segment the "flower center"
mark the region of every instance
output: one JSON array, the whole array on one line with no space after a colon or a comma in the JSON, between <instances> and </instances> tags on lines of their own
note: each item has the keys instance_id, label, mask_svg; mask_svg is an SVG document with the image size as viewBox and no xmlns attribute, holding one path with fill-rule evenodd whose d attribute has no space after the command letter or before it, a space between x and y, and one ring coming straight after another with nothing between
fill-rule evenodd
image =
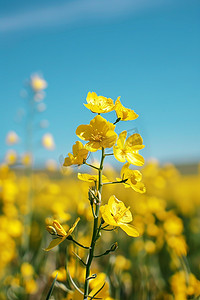
<instances>
[{"instance_id":1,"label":"flower center","mask_svg":"<svg viewBox=\"0 0 200 300\"><path fill-rule=\"evenodd\" d=\"M123 218L126 214L126 212L130 209L130 205L129 207L124 209L125 210L118 210L118 211L114 216L111 212L111 214L113 217L116 223L118 223L122 217Z\"/></svg>"},{"instance_id":2,"label":"flower center","mask_svg":"<svg viewBox=\"0 0 200 300\"><path fill-rule=\"evenodd\" d=\"M101 142L103 139L103 137L101 133L97 132L98 133L92 133L91 136L91 140L98 142Z\"/></svg>"}]
</instances>

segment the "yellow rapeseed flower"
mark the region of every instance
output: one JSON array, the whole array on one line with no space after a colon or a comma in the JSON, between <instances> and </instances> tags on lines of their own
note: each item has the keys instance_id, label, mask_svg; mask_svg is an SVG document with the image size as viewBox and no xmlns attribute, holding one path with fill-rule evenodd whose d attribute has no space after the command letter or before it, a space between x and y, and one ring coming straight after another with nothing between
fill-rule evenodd
<instances>
[{"instance_id":1,"label":"yellow rapeseed flower","mask_svg":"<svg viewBox=\"0 0 200 300\"><path fill-rule=\"evenodd\" d=\"M118 137L117 144L113 148L114 155L117 160L121 162L125 162L126 160L130 163L137 166L142 166L144 163L144 159L138 152L145 147L143 144L143 140L140 134L135 133L126 139L127 135L127 131L124 131L119 134L119 139Z\"/></svg>"},{"instance_id":2,"label":"yellow rapeseed flower","mask_svg":"<svg viewBox=\"0 0 200 300\"><path fill-rule=\"evenodd\" d=\"M184 255L185 257L187 254L188 247L185 240L185 239L183 235L179 235L181 236L166 236L166 240L169 247L174 250L177 255L180 256Z\"/></svg>"},{"instance_id":3,"label":"yellow rapeseed flower","mask_svg":"<svg viewBox=\"0 0 200 300\"><path fill-rule=\"evenodd\" d=\"M165 230L168 234L174 235L178 235L182 234L183 230L184 226L183 228L183 223L182 219L178 217L174 214L172 212L171 216L170 213L167 219L164 223L163 225Z\"/></svg>"},{"instance_id":4,"label":"yellow rapeseed flower","mask_svg":"<svg viewBox=\"0 0 200 300\"><path fill-rule=\"evenodd\" d=\"M31 78L30 82L31 88L32 88L34 92L38 92L43 90L47 87L47 83L43 78L36 74L34 75L32 75Z\"/></svg>"},{"instance_id":5,"label":"yellow rapeseed flower","mask_svg":"<svg viewBox=\"0 0 200 300\"><path fill-rule=\"evenodd\" d=\"M89 92L87 96L86 100L88 104L83 104L94 113L106 113L114 110L115 106L112 99L111 98L107 98L103 96L96 96L98 95L94 92Z\"/></svg>"},{"instance_id":6,"label":"yellow rapeseed flower","mask_svg":"<svg viewBox=\"0 0 200 300\"><path fill-rule=\"evenodd\" d=\"M123 180L127 179L125 183L124 184L126 188L128 188L130 187L137 192L142 193L146 192L146 189L144 185L141 181L142 180L142 176L141 172L137 170L133 170L129 169L130 163L127 163L122 167L121 172L121 179L119 180Z\"/></svg>"},{"instance_id":7,"label":"yellow rapeseed flower","mask_svg":"<svg viewBox=\"0 0 200 300\"><path fill-rule=\"evenodd\" d=\"M17 154L15 150L14 150L11 149L7 151L5 158L5 160L8 165L12 165L16 163L17 159Z\"/></svg>"},{"instance_id":8,"label":"yellow rapeseed flower","mask_svg":"<svg viewBox=\"0 0 200 300\"><path fill-rule=\"evenodd\" d=\"M17 132L12 131L8 132L8 133L6 137L6 142L8 145L12 145L17 143L19 142L19 138L17 134L15 133Z\"/></svg>"},{"instance_id":9,"label":"yellow rapeseed flower","mask_svg":"<svg viewBox=\"0 0 200 300\"><path fill-rule=\"evenodd\" d=\"M59 268L58 270L54 270L51 276L54 278L56 277L57 274L57 280L60 281L66 281L66 276L67 278L66 273L66 269L63 267Z\"/></svg>"},{"instance_id":10,"label":"yellow rapeseed flower","mask_svg":"<svg viewBox=\"0 0 200 300\"><path fill-rule=\"evenodd\" d=\"M108 204L100 207L100 212L101 210L102 217L107 224L115 227L119 227L123 230L130 236L135 237L139 236L139 234L136 228L129 224L132 220L132 215L130 211L130 207L126 208L123 202L119 200L118 200L114 195L109 198Z\"/></svg>"},{"instance_id":11,"label":"yellow rapeseed flower","mask_svg":"<svg viewBox=\"0 0 200 300\"><path fill-rule=\"evenodd\" d=\"M96 116L96 117L91 120L89 125L80 125L76 130L76 132L77 136L83 140L88 141L88 142L85 146L87 150L94 152L102 148L111 148L115 143L117 139L117 134L114 132L115 126L99 115Z\"/></svg>"},{"instance_id":12,"label":"yellow rapeseed flower","mask_svg":"<svg viewBox=\"0 0 200 300\"><path fill-rule=\"evenodd\" d=\"M33 159L32 154L27 152L28 153L24 153L21 158L21 163L26 166L30 166L32 163Z\"/></svg>"},{"instance_id":13,"label":"yellow rapeseed flower","mask_svg":"<svg viewBox=\"0 0 200 300\"><path fill-rule=\"evenodd\" d=\"M88 155L88 151L80 141L76 141L72 148L74 154L68 153L68 157L66 157L64 162L63 165L63 166L80 165L86 160Z\"/></svg>"},{"instance_id":14,"label":"yellow rapeseed flower","mask_svg":"<svg viewBox=\"0 0 200 300\"><path fill-rule=\"evenodd\" d=\"M115 103L115 109L117 116L117 118L123 121L130 120L136 120L134 119L138 118L138 114L135 113L134 110L129 109L124 107L121 103L119 99L121 98L118 98Z\"/></svg>"},{"instance_id":15,"label":"yellow rapeseed flower","mask_svg":"<svg viewBox=\"0 0 200 300\"><path fill-rule=\"evenodd\" d=\"M54 236L54 239L50 242L49 246L45 249L43 250L47 251L51 250L53 248L58 245L62 242L70 235L71 235L78 223L80 219L81 218L77 218L75 222L71 228L66 232L60 223L56 220L53 221L53 226L49 225L47 226L47 230L50 234Z\"/></svg>"},{"instance_id":16,"label":"yellow rapeseed flower","mask_svg":"<svg viewBox=\"0 0 200 300\"><path fill-rule=\"evenodd\" d=\"M24 262L23 264L22 262L21 269L21 273L24 279L25 278L32 278L33 274L34 276L34 271L33 266L28 263L29 262Z\"/></svg>"},{"instance_id":17,"label":"yellow rapeseed flower","mask_svg":"<svg viewBox=\"0 0 200 300\"><path fill-rule=\"evenodd\" d=\"M52 135L53 134L47 133L42 137L42 145L48 150L54 150L55 146L54 139Z\"/></svg>"}]
</instances>

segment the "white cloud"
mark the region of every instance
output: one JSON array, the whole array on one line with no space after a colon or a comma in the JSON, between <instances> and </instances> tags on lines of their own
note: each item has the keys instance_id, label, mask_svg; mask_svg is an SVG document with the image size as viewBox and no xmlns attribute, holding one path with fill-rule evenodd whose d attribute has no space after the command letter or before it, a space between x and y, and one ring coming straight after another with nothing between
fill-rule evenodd
<instances>
[{"instance_id":1,"label":"white cloud","mask_svg":"<svg viewBox=\"0 0 200 300\"><path fill-rule=\"evenodd\" d=\"M166 1L162 0L73 0L63 3L58 3L54 6L40 7L33 9L4 16L0 18L0 32L4 32L4 33L20 31L37 28L38 29L49 27L52 27L60 25L68 25L85 22L91 22L108 20L114 18L125 15L130 14L136 13L140 11L166 4Z\"/></svg>"}]
</instances>

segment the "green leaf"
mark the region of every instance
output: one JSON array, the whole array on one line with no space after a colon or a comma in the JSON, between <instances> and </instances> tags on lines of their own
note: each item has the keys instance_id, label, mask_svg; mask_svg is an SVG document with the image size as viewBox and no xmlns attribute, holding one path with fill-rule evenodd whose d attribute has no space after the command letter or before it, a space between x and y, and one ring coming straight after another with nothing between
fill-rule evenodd
<instances>
[{"instance_id":1,"label":"green leaf","mask_svg":"<svg viewBox=\"0 0 200 300\"><path fill-rule=\"evenodd\" d=\"M48 294L46 298L46 300L49 300L51 295L53 291L54 286L58 275L58 274L57 272L55 279L54 279L50 288Z\"/></svg>"}]
</instances>

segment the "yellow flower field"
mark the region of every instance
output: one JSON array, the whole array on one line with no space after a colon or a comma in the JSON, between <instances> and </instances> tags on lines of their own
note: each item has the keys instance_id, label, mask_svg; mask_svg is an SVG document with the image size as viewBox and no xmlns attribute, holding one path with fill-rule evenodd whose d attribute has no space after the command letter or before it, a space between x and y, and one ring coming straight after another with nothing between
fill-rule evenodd
<instances>
[{"instance_id":1,"label":"yellow flower field","mask_svg":"<svg viewBox=\"0 0 200 300\"><path fill-rule=\"evenodd\" d=\"M105 252L117 241L118 249L111 251L107 256L103 256L94 262L91 272L99 275L91 282L93 289L103 282L99 276L105 277L106 284L99 297L105 299L156 299L197 299L200 294L199 274L200 270L200 221L199 217L200 209L200 174L181 176L174 166L168 165L161 167L155 162L149 162L142 168L143 180L147 191L143 194L136 193L131 189L127 189L122 185L106 185L102 197L104 205L114 193L118 199L122 199L126 207L130 207L133 215L133 227L139 232L140 236L136 238L127 238L126 234L118 227L112 232L103 231L102 236L102 242L98 244L95 255ZM63 175L58 173L40 172L33 172L31 178L26 175L24 171L13 170L3 163L0 169L0 186L1 208L0 225L1 229L0 266L1 283L0 299L45 299L54 277L58 274L53 293L55 299L82 299L80 294L75 290L70 278L79 283L79 289L84 281L84 273L83 266L78 263L76 255L83 260L86 251L65 238L62 243L50 252L44 252L51 240L45 230L46 224L51 224L51 219L56 219L66 233L77 217L80 217L79 225L74 230L73 236L79 243L89 246L91 230L92 215L87 197L87 192L90 182L84 182L77 179L77 174ZM105 168L105 175L114 180L119 174L112 168ZM27 206L27 198L31 196L33 200L31 208ZM29 208L31 212L31 221L26 221ZM68 263L66 264L65 251L67 251ZM66 267L69 271L70 275L66 272Z\"/></svg>"}]
</instances>

